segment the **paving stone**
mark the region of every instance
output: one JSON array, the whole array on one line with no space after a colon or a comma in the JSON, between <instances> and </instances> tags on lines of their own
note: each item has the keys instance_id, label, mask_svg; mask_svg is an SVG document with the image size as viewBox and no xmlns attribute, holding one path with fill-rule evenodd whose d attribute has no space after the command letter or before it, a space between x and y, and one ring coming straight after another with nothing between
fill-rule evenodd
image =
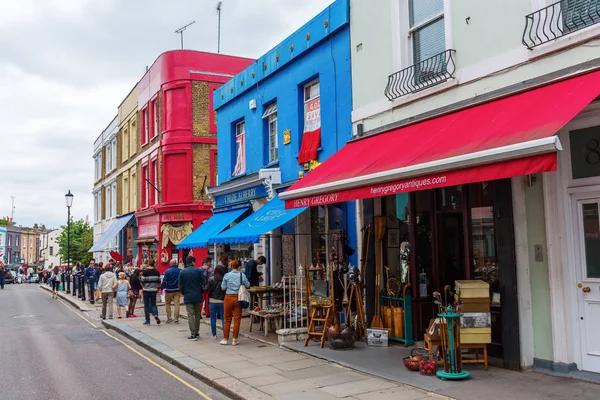
<instances>
[{"instance_id":1,"label":"paving stone","mask_svg":"<svg viewBox=\"0 0 600 400\"><path fill-rule=\"evenodd\" d=\"M334 396L318 389L307 389L307 390L285 394L278 395L277 398L279 400L308 400L306 399L315 400L325 400L338 399Z\"/></svg>"},{"instance_id":2,"label":"paving stone","mask_svg":"<svg viewBox=\"0 0 600 400\"><path fill-rule=\"evenodd\" d=\"M196 368L192 371L192 375L211 381L218 379L229 377L230 375L218 369L212 367L204 366L206 367Z\"/></svg>"},{"instance_id":3,"label":"paving stone","mask_svg":"<svg viewBox=\"0 0 600 400\"><path fill-rule=\"evenodd\" d=\"M316 359L306 358L304 359L292 361L276 364L271 365L283 371L291 371L298 370L310 367L316 367L314 366L324 365L325 363Z\"/></svg>"},{"instance_id":4,"label":"paving stone","mask_svg":"<svg viewBox=\"0 0 600 400\"><path fill-rule=\"evenodd\" d=\"M210 365L231 375L237 378L237 373L245 371L251 369L256 368L256 365L252 363L247 361L243 361L239 362L227 362L225 363L211 362Z\"/></svg>"},{"instance_id":5,"label":"paving stone","mask_svg":"<svg viewBox=\"0 0 600 400\"><path fill-rule=\"evenodd\" d=\"M178 358L187 357L187 355L177 350L170 350L172 351L168 351L162 352L168 357L169 357L177 359Z\"/></svg>"},{"instance_id":6,"label":"paving stone","mask_svg":"<svg viewBox=\"0 0 600 400\"><path fill-rule=\"evenodd\" d=\"M234 374L238 379L248 378L260 376L267 376L276 374L282 371L278 369L270 366L256 366L254 363L252 368L243 369L238 371Z\"/></svg>"},{"instance_id":7,"label":"paving stone","mask_svg":"<svg viewBox=\"0 0 600 400\"><path fill-rule=\"evenodd\" d=\"M299 380L295 381L290 381L272 385L262 386L261 385L260 390L272 395L277 396L290 394L296 392L300 392L312 389L318 389L316 385L312 383L307 380Z\"/></svg>"},{"instance_id":8,"label":"paving stone","mask_svg":"<svg viewBox=\"0 0 600 400\"><path fill-rule=\"evenodd\" d=\"M175 361L191 371L195 369L198 369L206 367L206 365L196 359L186 356L181 358L177 358Z\"/></svg>"},{"instance_id":9,"label":"paving stone","mask_svg":"<svg viewBox=\"0 0 600 400\"><path fill-rule=\"evenodd\" d=\"M345 372L345 370L339 367L332 365L321 364L309 367L297 370L293 370L284 372L280 372L281 375L286 377L292 380L305 379L318 377L331 376Z\"/></svg>"},{"instance_id":10,"label":"paving stone","mask_svg":"<svg viewBox=\"0 0 600 400\"><path fill-rule=\"evenodd\" d=\"M352 382L330 386L323 387L320 389L335 396L343 398L344 397L386 389L397 386L397 384L377 378L371 378L369 379L363 380L356 382Z\"/></svg>"},{"instance_id":11,"label":"paving stone","mask_svg":"<svg viewBox=\"0 0 600 400\"><path fill-rule=\"evenodd\" d=\"M342 370L342 372L333 375L317 376L307 379L316 384L320 387L329 386L351 382L355 382L372 378L372 376L357 373L352 371L346 370Z\"/></svg>"},{"instance_id":12,"label":"paving stone","mask_svg":"<svg viewBox=\"0 0 600 400\"><path fill-rule=\"evenodd\" d=\"M258 400L269 400L273 398L266 393L247 384L232 377L225 378L217 379L216 378L215 382L227 388L231 391L242 397L247 399Z\"/></svg>"},{"instance_id":13,"label":"paving stone","mask_svg":"<svg viewBox=\"0 0 600 400\"><path fill-rule=\"evenodd\" d=\"M291 380L281 375L274 373L276 374L260 375L254 376L246 378L240 380L244 382L255 387L259 388L263 386L267 386L287 382Z\"/></svg>"},{"instance_id":14,"label":"paving stone","mask_svg":"<svg viewBox=\"0 0 600 400\"><path fill-rule=\"evenodd\" d=\"M430 399L434 399L426 393L406 386L400 386L387 389L383 390L379 390L361 394L355 395L356 398L360 400L370 400L374 399L383 400L411 400Z\"/></svg>"}]
</instances>

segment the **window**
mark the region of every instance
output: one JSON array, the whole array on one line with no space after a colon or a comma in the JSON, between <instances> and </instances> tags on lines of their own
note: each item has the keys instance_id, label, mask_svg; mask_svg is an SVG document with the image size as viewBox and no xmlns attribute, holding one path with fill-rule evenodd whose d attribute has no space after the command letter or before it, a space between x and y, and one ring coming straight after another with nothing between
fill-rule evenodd
<instances>
[{"instance_id":1,"label":"window","mask_svg":"<svg viewBox=\"0 0 600 400\"><path fill-rule=\"evenodd\" d=\"M111 167L111 171L115 170L116 169L117 161L117 153L118 155L117 148L117 141L116 137L112 140L111 144L112 152L113 156L111 162L112 160Z\"/></svg>"},{"instance_id":2,"label":"window","mask_svg":"<svg viewBox=\"0 0 600 400\"><path fill-rule=\"evenodd\" d=\"M149 171L147 163L146 165L142 167L142 174L141 181L142 179L141 186L142 190L141 195L142 204L142 208L147 208L149 204L148 201L149 190L148 192L149 184L148 186L149 178Z\"/></svg>"},{"instance_id":3,"label":"window","mask_svg":"<svg viewBox=\"0 0 600 400\"><path fill-rule=\"evenodd\" d=\"M105 148L106 153L106 157L105 172L108 174L110 172L112 163L112 147L109 145L108 144Z\"/></svg>"},{"instance_id":4,"label":"window","mask_svg":"<svg viewBox=\"0 0 600 400\"><path fill-rule=\"evenodd\" d=\"M111 218L111 209L112 211L111 202L112 198L111 193L111 187L109 186L108 185L105 189L106 195L105 197L106 201L105 208L105 212L106 218Z\"/></svg>"},{"instance_id":5,"label":"window","mask_svg":"<svg viewBox=\"0 0 600 400\"><path fill-rule=\"evenodd\" d=\"M102 152L98 152L94 157L95 175L94 173L95 181L101 180L102 176Z\"/></svg>"},{"instance_id":6,"label":"window","mask_svg":"<svg viewBox=\"0 0 600 400\"><path fill-rule=\"evenodd\" d=\"M122 153L123 151L122 161L125 162L129 157L129 148L130 144L129 137L129 131L126 127L123 131L122 140L123 146Z\"/></svg>"},{"instance_id":7,"label":"window","mask_svg":"<svg viewBox=\"0 0 600 400\"><path fill-rule=\"evenodd\" d=\"M159 133L159 127L158 125L159 117L158 102L159 101L155 100L152 102L153 118L153 133L152 138L156 137Z\"/></svg>"},{"instance_id":8,"label":"window","mask_svg":"<svg viewBox=\"0 0 600 400\"><path fill-rule=\"evenodd\" d=\"M130 133L131 142L130 155L132 155L136 153L137 149L137 137L136 124L135 120L134 120L131 125Z\"/></svg>"},{"instance_id":9,"label":"window","mask_svg":"<svg viewBox=\"0 0 600 400\"><path fill-rule=\"evenodd\" d=\"M298 161L301 165L317 159L318 150L321 145L321 128L320 105L320 83L318 79L304 86L304 127L301 145L298 155Z\"/></svg>"},{"instance_id":10,"label":"window","mask_svg":"<svg viewBox=\"0 0 600 400\"><path fill-rule=\"evenodd\" d=\"M154 191L154 204L158 204L159 202L158 180L158 162L155 160L153 163L153 173L154 181L153 179Z\"/></svg>"},{"instance_id":11,"label":"window","mask_svg":"<svg viewBox=\"0 0 600 400\"><path fill-rule=\"evenodd\" d=\"M55 255L54 254L53 246L50 246L49 249L49 255L51 256Z\"/></svg>"},{"instance_id":12,"label":"window","mask_svg":"<svg viewBox=\"0 0 600 400\"><path fill-rule=\"evenodd\" d=\"M597 1L581 0L562 0L560 3L564 31L567 33L579 30L583 28L600 22L600 5Z\"/></svg>"},{"instance_id":13,"label":"window","mask_svg":"<svg viewBox=\"0 0 600 400\"><path fill-rule=\"evenodd\" d=\"M129 183L128 179L125 175L123 178L123 186L122 184L123 192L123 214L125 214L129 212L130 203L129 200Z\"/></svg>"},{"instance_id":14,"label":"window","mask_svg":"<svg viewBox=\"0 0 600 400\"><path fill-rule=\"evenodd\" d=\"M142 146L148 143L149 137L149 117L148 108L146 108L141 111L141 124L142 122L141 131L141 142Z\"/></svg>"},{"instance_id":15,"label":"window","mask_svg":"<svg viewBox=\"0 0 600 400\"><path fill-rule=\"evenodd\" d=\"M12 244L12 235L7 235L7 246L11 246ZM0 243L2 240L0 236L0 238Z\"/></svg>"},{"instance_id":16,"label":"window","mask_svg":"<svg viewBox=\"0 0 600 400\"><path fill-rule=\"evenodd\" d=\"M98 214L98 194L96 193L94 193L94 222L98 222L99 221Z\"/></svg>"},{"instance_id":17,"label":"window","mask_svg":"<svg viewBox=\"0 0 600 400\"><path fill-rule=\"evenodd\" d=\"M444 14L443 0L409 0L409 23L410 25L409 34L412 39L413 62L415 65L415 80L419 83L435 77L441 70L445 69L445 55L441 54L446 50L445 37ZM419 63L439 54L440 59L435 59L418 66Z\"/></svg>"},{"instance_id":18,"label":"window","mask_svg":"<svg viewBox=\"0 0 600 400\"><path fill-rule=\"evenodd\" d=\"M18 248L19 244L19 236L16 236L15 239L15 244Z\"/></svg>"},{"instance_id":19,"label":"window","mask_svg":"<svg viewBox=\"0 0 600 400\"><path fill-rule=\"evenodd\" d=\"M235 125L235 162L232 175L235 176L239 176L245 174L246 165L245 154L245 122L241 121Z\"/></svg>"},{"instance_id":20,"label":"window","mask_svg":"<svg viewBox=\"0 0 600 400\"><path fill-rule=\"evenodd\" d=\"M277 120L277 103L272 103L274 104L269 105L263 115L263 119L267 118L268 148L268 163L272 163L278 161L278 143Z\"/></svg>"},{"instance_id":21,"label":"window","mask_svg":"<svg viewBox=\"0 0 600 400\"><path fill-rule=\"evenodd\" d=\"M150 165L149 176L148 191L149 205L153 205L158 203L157 180L158 171L157 168L157 163L156 159L151 161Z\"/></svg>"},{"instance_id":22,"label":"window","mask_svg":"<svg viewBox=\"0 0 600 400\"><path fill-rule=\"evenodd\" d=\"M116 181L112 183L112 188L111 192L112 196L111 201L111 216L116 218L117 214L117 198L116 200L117 194L117 185Z\"/></svg>"},{"instance_id":23,"label":"window","mask_svg":"<svg viewBox=\"0 0 600 400\"><path fill-rule=\"evenodd\" d=\"M33 239L31 236L29 239L29 244L30 248L33 248Z\"/></svg>"},{"instance_id":24,"label":"window","mask_svg":"<svg viewBox=\"0 0 600 400\"><path fill-rule=\"evenodd\" d=\"M130 181L131 186L131 190L133 199L132 198L133 206L134 211L137 207L137 189L136 174L134 173L132 173L131 178L131 183Z\"/></svg>"}]
</instances>

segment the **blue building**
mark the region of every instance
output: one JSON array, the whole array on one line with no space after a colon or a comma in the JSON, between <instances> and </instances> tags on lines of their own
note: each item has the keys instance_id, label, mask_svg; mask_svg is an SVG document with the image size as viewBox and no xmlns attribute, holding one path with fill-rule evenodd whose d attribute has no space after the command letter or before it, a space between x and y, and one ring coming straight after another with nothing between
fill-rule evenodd
<instances>
[{"instance_id":1,"label":"blue building","mask_svg":"<svg viewBox=\"0 0 600 400\"><path fill-rule=\"evenodd\" d=\"M217 113L218 147L218 185L207 189L214 201L214 215L204 228L203 245L217 244L235 257L246 258L264 255L268 258L265 283L277 282L282 274L295 274L298 264L323 263L336 257L356 265L356 234L354 202L315 207L286 210L277 195L338 151L351 137L351 86L349 8L349 0L337 0L297 31L214 92L214 106ZM235 227L222 231L236 222Z\"/></svg>"}]
</instances>

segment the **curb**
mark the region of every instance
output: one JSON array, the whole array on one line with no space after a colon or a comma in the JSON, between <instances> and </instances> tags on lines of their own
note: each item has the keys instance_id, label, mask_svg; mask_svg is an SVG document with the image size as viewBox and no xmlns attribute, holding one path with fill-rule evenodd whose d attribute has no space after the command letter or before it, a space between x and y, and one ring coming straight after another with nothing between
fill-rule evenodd
<instances>
[{"instance_id":1,"label":"curb","mask_svg":"<svg viewBox=\"0 0 600 400\"><path fill-rule=\"evenodd\" d=\"M81 301L79 301L77 296L74 297L70 295L67 295L61 292L58 293L60 294L58 294L60 298L66 301L75 307L79 310L85 312L91 311L95 311L95 305L93 309L92 307L91 309L92 305L83 304L82 306ZM50 288L45 285L40 285L40 289L51 293L52 291Z\"/></svg>"},{"instance_id":2,"label":"curb","mask_svg":"<svg viewBox=\"0 0 600 400\"><path fill-rule=\"evenodd\" d=\"M112 329L131 340L138 345L144 348L159 357L187 373L195 377L229 397L238 400L253 400L236 392L205 374L198 372L197 368L200 368L199 361L188 356L182 357L175 357L165 354L169 352L176 352L176 350L166 345L165 345L133 328L110 320L103 320L102 323L107 329Z\"/></svg>"}]
</instances>

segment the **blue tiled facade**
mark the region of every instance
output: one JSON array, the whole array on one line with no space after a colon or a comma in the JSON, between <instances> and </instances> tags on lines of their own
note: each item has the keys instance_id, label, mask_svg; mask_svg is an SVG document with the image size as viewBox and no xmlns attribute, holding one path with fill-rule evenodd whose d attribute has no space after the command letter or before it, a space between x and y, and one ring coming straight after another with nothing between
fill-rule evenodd
<instances>
[{"instance_id":1,"label":"blue tiled facade","mask_svg":"<svg viewBox=\"0 0 600 400\"><path fill-rule=\"evenodd\" d=\"M280 168L282 185L291 184L307 172L307 165L299 165L298 156L301 146L305 122L304 87L308 84L318 80L320 87L321 144L315 161L322 162L335 153L351 139L352 131L351 115L352 107L349 17L349 0L337 0L301 28L214 92L214 105L217 115L218 143L218 185L232 184L237 180L266 168ZM263 117L268 107L277 102L277 126L278 158L274 161L270 160L269 149L269 128L268 119ZM234 176L236 161L236 125L242 120L245 126L245 173ZM356 242L355 203L351 202L336 208L343 211L342 222L352 248ZM289 231L291 227L287 223L282 232ZM289 143L284 144L284 136L289 136ZM350 260L355 264L357 259L355 254Z\"/></svg>"}]
</instances>

